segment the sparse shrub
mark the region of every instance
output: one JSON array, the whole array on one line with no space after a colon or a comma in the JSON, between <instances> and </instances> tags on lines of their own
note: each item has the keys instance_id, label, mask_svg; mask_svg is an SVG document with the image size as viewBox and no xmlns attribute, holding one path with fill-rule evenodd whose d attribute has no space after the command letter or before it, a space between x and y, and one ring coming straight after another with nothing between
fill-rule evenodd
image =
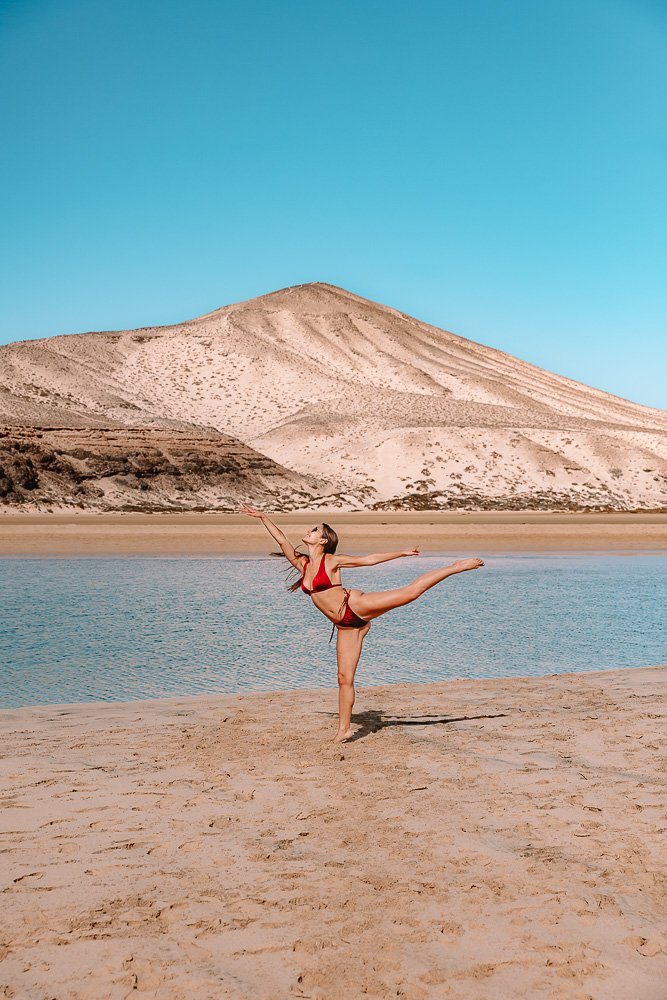
<instances>
[{"instance_id":1,"label":"sparse shrub","mask_svg":"<svg viewBox=\"0 0 667 1000\"><path fill-rule=\"evenodd\" d=\"M11 449L20 454L39 454L41 450L40 446L30 441L26 441L18 439L11 442Z\"/></svg>"},{"instance_id":2,"label":"sparse shrub","mask_svg":"<svg viewBox=\"0 0 667 1000\"><path fill-rule=\"evenodd\" d=\"M15 490L17 486L27 490L34 490L38 485L38 477L31 458L29 454L24 454L22 448L15 446L27 444L26 442L10 439L2 444L2 471L3 477L7 479L11 485L9 489ZM5 484L5 496L8 489L7 484Z\"/></svg>"},{"instance_id":3,"label":"sparse shrub","mask_svg":"<svg viewBox=\"0 0 667 1000\"><path fill-rule=\"evenodd\" d=\"M13 483L10 477L7 476L2 468L0 468L0 497L5 497L13 491Z\"/></svg>"}]
</instances>

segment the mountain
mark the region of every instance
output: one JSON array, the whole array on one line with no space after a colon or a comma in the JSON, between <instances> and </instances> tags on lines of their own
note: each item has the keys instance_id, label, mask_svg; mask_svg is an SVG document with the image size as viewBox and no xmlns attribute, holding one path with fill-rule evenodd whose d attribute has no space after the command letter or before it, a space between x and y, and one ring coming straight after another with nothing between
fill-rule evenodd
<instances>
[{"instance_id":1,"label":"mountain","mask_svg":"<svg viewBox=\"0 0 667 1000\"><path fill-rule=\"evenodd\" d=\"M298 504L407 508L449 507L518 508L662 508L667 506L667 412L641 406L546 371L330 285L315 283L283 289L170 327L61 336L0 347L0 422L9 426L148 429L205 435L228 434L304 480L304 496Z\"/></svg>"}]
</instances>

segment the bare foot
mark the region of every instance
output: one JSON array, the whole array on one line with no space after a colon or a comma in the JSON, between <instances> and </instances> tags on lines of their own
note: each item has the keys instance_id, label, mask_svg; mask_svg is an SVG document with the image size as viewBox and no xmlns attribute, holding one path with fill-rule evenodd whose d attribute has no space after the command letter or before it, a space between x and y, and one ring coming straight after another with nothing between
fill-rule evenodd
<instances>
[{"instance_id":1,"label":"bare foot","mask_svg":"<svg viewBox=\"0 0 667 1000\"><path fill-rule=\"evenodd\" d=\"M479 568L485 565L484 561L477 557L472 557L472 558L456 560L452 565L456 572L462 572Z\"/></svg>"},{"instance_id":2,"label":"bare foot","mask_svg":"<svg viewBox=\"0 0 667 1000\"><path fill-rule=\"evenodd\" d=\"M344 741L348 739L352 736L352 731L350 727L346 730L339 730L334 738L333 742L335 743Z\"/></svg>"}]
</instances>

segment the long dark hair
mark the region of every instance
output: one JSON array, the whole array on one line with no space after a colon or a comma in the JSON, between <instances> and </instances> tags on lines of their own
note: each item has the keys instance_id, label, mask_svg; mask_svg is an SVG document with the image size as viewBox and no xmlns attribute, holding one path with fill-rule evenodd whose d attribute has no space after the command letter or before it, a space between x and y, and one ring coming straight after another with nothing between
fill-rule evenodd
<instances>
[{"instance_id":1,"label":"long dark hair","mask_svg":"<svg viewBox=\"0 0 667 1000\"><path fill-rule=\"evenodd\" d=\"M322 528L325 541L324 550L324 554L331 554L335 553L338 543L338 535L332 527L326 523L323 523Z\"/></svg>"},{"instance_id":2,"label":"long dark hair","mask_svg":"<svg viewBox=\"0 0 667 1000\"><path fill-rule=\"evenodd\" d=\"M324 547L323 551L324 555L335 553L338 543L338 536L334 529L326 523L322 523L322 532L324 539ZM293 567L289 574L297 573L298 577L291 583L287 585L290 592L295 592L300 588L303 574L298 571L296 567ZM298 556L304 556L308 558L305 553L295 550Z\"/></svg>"}]
</instances>

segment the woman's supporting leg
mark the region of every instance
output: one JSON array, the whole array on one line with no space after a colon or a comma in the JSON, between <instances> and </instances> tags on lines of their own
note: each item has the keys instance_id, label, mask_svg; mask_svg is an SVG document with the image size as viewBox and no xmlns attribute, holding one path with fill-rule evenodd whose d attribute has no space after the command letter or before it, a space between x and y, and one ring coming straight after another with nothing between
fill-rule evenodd
<instances>
[{"instance_id":1,"label":"woman's supporting leg","mask_svg":"<svg viewBox=\"0 0 667 1000\"><path fill-rule=\"evenodd\" d=\"M370 629L370 623L362 629L338 629L336 647L338 670L339 698L339 727L333 742L340 742L347 739L352 735L351 726L351 714L355 699L354 678L362 649L363 639Z\"/></svg>"},{"instance_id":2,"label":"woman's supporting leg","mask_svg":"<svg viewBox=\"0 0 667 1000\"><path fill-rule=\"evenodd\" d=\"M395 590L383 592L359 593L352 590L349 605L359 617L369 621L388 611L405 605L414 601L429 589L450 576L484 566L483 560L475 557L457 560L449 566L435 569L421 575L410 584L406 586Z\"/></svg>"}]
</instances>

